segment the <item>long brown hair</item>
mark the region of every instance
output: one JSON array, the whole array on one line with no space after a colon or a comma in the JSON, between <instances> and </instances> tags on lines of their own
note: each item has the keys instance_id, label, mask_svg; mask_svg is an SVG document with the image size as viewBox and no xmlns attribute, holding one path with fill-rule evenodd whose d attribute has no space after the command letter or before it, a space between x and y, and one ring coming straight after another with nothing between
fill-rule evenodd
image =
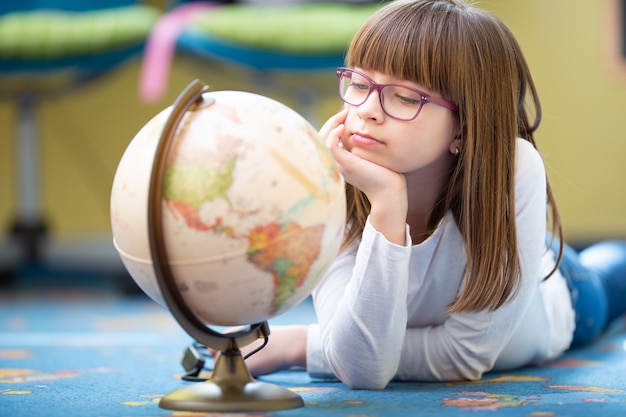
<instances>
[{"instance_id":1,"label":"long brown hair","mask_svg":"<svg viewBox=\"0 0 626 417\"><path fill-rule=\"evenodd\" d=\"M363 25L351 42L346 59L346 65L387 74L426 86L459 106L462 150L438 205L434 209L428 220L429 229L434 230L447 211L451 210L465 243L467 258L466 280L461 292L450 308L450 312L475 311L498 308L517 292L521 277L521 268L518 254L514 187L516 139L521 137L537 147L533 135L541 120L541 108L532 76L518 44L509 29L492 14L460 0L396 0L383 7ZM358 189L348 185L347 192L349 229L343 247L361 236L370 207L367 197ZM548 183L547 194L554 235L563 238L556 203Z\"/></svg>"}]
</instances>

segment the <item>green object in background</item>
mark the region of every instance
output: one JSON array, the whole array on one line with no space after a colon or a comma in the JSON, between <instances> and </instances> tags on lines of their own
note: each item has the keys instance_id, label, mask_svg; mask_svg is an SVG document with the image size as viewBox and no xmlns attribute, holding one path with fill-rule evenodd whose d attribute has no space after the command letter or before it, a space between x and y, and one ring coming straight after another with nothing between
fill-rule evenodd
<instances>
[{"instance_id":1,"label":"green object in background","mask_svg":"<svg viewBox=\"0 0 626 417\"><path fill-rule=\"evenodd\" d=\"M137 5L102 10L79 12L72 12L57 10L40 10L10 13L0 16L0 58L17 59L39 59L69 57L118 49L144 41L160 15L160 10L144 5Z\"/></svg>"},{"instance_id":2,"label":"green object in background","mask_svg":"<svg viewBox=\"0 0 626 417\"><path fill-rule=\"evenodd\" d=\"M377 5L352 5L328 3L279 6L255 6L240 4L220 6L201 13L193 20L193 28L200 30L214 37L241 45L256 48L297 54L340 53L345 51L351 39L363 23L381 6Z\"/></svg>"}]
</instances>

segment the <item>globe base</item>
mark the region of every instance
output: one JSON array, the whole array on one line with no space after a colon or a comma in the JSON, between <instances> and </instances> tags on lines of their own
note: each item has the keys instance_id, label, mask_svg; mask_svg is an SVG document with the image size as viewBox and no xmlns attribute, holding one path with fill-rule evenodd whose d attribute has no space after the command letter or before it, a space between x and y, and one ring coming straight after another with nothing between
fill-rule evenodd
<instances>
[{"instance_id":1,"label":"globe base","mask_svg":"<svg viewBox=\"0 0 626 417\"><path fill-rule=\"evenodd\" d=\"M222 352L216 361L212 375L207 381L194 384L174 391L164 396L159 403L160 408L174 410L208 412L237 412L278 410L302 407L304 403L301 397L285 388L264 382L257 381L251 377L239 350Z\"/></svg>"}]
</instances>

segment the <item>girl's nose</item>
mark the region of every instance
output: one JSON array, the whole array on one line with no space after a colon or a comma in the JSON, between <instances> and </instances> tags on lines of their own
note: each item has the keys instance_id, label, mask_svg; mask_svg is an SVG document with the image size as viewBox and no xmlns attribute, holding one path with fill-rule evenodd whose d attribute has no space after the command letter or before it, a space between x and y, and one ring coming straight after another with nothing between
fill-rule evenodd
<instances>
[{"instance_id":1,"label":"girl's nose","mask_svg":"<svg viewBox=\"0 0 626 417\"><path fill-rule=\"evenodd\" d=\"M382 105L379 91L372 91L365 101L361 105L357 107L357 113L361 118L365 119L369 119L377 121L381 121L384 116L384 112L382 108Z\"/></svg>"}]
</instances>

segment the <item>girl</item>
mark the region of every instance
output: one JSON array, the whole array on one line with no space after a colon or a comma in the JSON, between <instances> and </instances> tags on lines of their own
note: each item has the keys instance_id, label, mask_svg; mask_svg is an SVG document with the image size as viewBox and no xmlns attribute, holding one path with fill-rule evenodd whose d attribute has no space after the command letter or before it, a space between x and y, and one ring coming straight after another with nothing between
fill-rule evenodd
<instances>
[{"instance_id":1,"label":"girl","mask_svg":"<svg viewBox=\"0 0 626 417\"><path fill-rule=\"evenodd\" d=\"M540 122L540 107L532 77L517 42L506 26L494 16L460 0L396 0L383 7L356 34L347 53L346 68L337 69L340 96L346 108L331 118L320 131L347 181L348 227L342 251L312 295L319 324L272 328L272 344L246 362L255 376L295 365L306 366L311 376L335 376L353 388L382 389L393 379L427 381L476 380L489 370L508 370L556 358L574 343L588 343L626 309L626 243L609 242L590 249L579 257L567 247L562 260L561 231L557 209L533 135ZM554 237L546 236L548 209Z\"/></svg>"}]
</instances>

